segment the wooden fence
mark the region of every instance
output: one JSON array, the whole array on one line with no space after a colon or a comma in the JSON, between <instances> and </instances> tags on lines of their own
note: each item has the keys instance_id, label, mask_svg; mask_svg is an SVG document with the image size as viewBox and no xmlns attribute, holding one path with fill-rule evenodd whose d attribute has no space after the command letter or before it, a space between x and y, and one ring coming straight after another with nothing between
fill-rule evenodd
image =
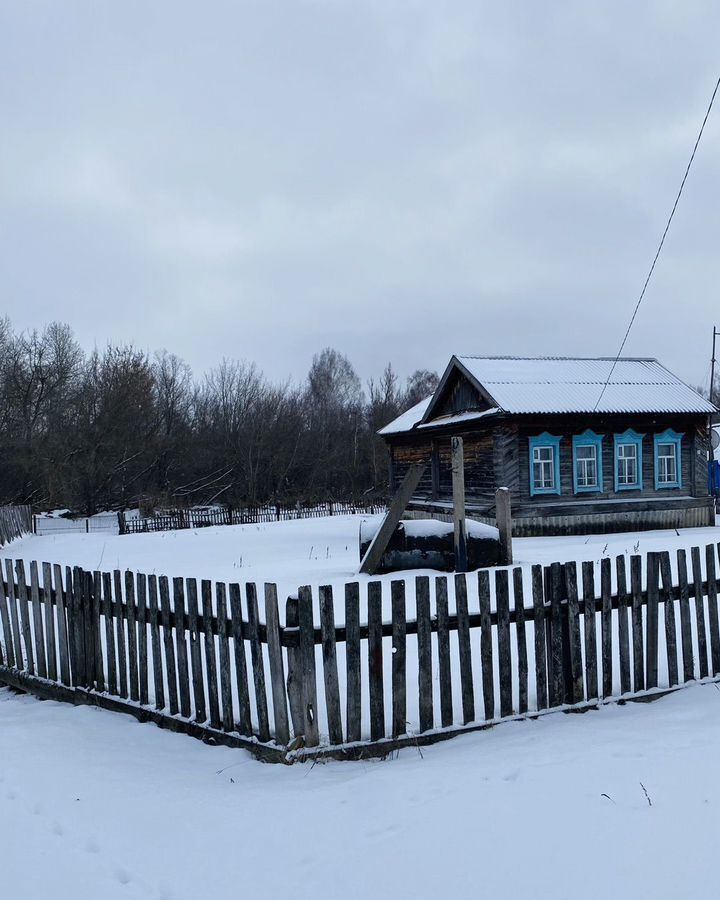
<instances>
[{"instance_id":1,"label":"wooden fence","mask_svg":"<svg viewBox=\"0 0 720 900\"><path fill-rule=\"evenodd\" d=\"M513 718L534 716L554 708L583 708L609 699L653 696L693 680L720 675L720 629L718 621L717 547L692 548L689 574L685 550L601 561L482 571L468 575L385 579L348 583L337 609L332 587L304 588L286 601L282 623L275 584L265 584L262 605L256 587L124 572L93 572L34 563L5 561L5 579L0 579L0 681L43 696L119 709L210 741L246 747L265 759L282 762L321 752L345 758L387 754L393 748L430 742Z\"/></svg>"},{"instance_id":2,"label":"wooden fence","mask_svg":"<svg viewBox=\"0 0 720 900\"><path fill-rule=\"evenodd\" d=\"M31 507L26 505L9 505L0 507L0 546L3 546L15 539L31 533L33 529Z\"/></svg>"},{"instance_id":3,"label":"wooden fence","mask_svg":"<svg viewBox=\"0 0 720 900\"><path fill-rule=\"evenodd\" d=\"M307 505L286 505L276 504L253 507L204 509L194 509L167 511L154 516L126 520L121 512L118 517L121 534L130 534L224 525L255 524L300 519L352 514L373 514L385 512L386 506L378 503L350 503L329 501L322 503Z\"/></svg>"}]
</instances>

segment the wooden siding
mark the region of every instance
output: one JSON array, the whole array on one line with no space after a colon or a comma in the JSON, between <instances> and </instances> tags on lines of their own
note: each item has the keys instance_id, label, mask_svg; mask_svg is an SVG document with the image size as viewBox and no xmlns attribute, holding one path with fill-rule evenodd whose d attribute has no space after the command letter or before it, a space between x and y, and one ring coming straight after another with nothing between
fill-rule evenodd
<instances>
[{"instance_id":1,"label":"wooden siding","mask_svg":"<svg viewBox=\"0 0 720 900\"><path fill-rule=\"evenodd\" d=\"M449 437L427 439L412 445L397 445L392 448L393 489L397 488L409 467L416 462L424 462L428 465L415 496L430 499L452 499L452 475L450 441ZM494 468L494 440L492 432L482 434L461 434L464 442L466 497L477 501L494 502L495 481Z\"/></svg>"},{"instance_id":2,"label":"wooden siding","mask_svg":"<svg viewBox=\"0 0 720 900\"><path fill-rule=\"evenodd\" d=\"M455 371L451 376L443 391L443 396L441 396L434 416L452 415L472 409L485 410L490 406L477 389L462 373Z\"/></svg>"}]
</instances>

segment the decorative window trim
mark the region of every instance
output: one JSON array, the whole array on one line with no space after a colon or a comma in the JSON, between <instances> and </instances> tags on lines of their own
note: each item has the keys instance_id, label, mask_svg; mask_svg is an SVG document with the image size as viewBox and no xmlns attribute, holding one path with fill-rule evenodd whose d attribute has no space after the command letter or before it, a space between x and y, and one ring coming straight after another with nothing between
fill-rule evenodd
<instances>
[{"instance_id":1,"label":"decorative window trim","mask_svg":"<svg viewBox=\"0 0 720 900\"><path fill-rule=\"evenodd\" d=\"M631 429L627 429L624 433L614 435L614 487L616 492L630 490L643 490L642 454L642 444L645 434L640 434ZM631 485L619 484L618 448L622 445L632 445L633 443L636 447L637 471L637 482Z\"/></svg>"},{"instance_id":2,"label":"decorative window trim","mask_svg":"<svg viewBox=\"0 0 720 900\"><path fill-rule=\"evenodd\" d=\"M561 491L559 454L561 437L552 435L547 432L529 438L529 480L530 496L545 495L560 495ZM533 450L538 447L550 447L553 451L553 466L554 486L551 488L539 487L535 487L534 478L534 469Z\"/></svg>"},{"instance_id":3,"label":"decorative window trim","mask_svg":"<svg viewBox=\"0 0 720 900\"><path fill-rule=\"evenodd\" d=\"M572 440L573 460L573 487L574 493L599 493L603 491L602 447L603 435L598 435L590 429L586 429L582 434L573 436ZM586 447L592 445L595 449L596 471L597 476L595 485L589 486L582 486L578 485L577 473L577 449L580 447Z\"/></svg>"},{"instance_id":4,"label":"decorative window trim","mask_svg":"<svg viewBox=\"0 0 720 900\"><path fill-rule=\"evenodd\" d=\"M660 434L654 434L654 482L656 490L667 489L677 489L682 487L682 439L685 434L675 432L671 427ZM660 444L673 444L675 448L676 479L671 482L660 482L658 479L659 471L658 448Z\"/></svg>"}]
</instances>

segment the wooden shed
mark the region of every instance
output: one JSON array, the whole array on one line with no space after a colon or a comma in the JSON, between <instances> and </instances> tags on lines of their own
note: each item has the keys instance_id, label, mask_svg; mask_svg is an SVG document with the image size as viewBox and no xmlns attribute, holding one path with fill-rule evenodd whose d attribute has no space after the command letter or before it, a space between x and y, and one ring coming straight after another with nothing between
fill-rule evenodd
<instances>
[{"instance_id":1,"label":"wooden shed","mask_svg":"<svg viewBox=\"0 0 720 900\"><path fill-rule=\"evenodd\" d=\"M380 432L389 447L391 488L396 488L410 464L421 460L429 465L409 508L424 515L449 516L452 511L450 438L457 434L464 440L467 516L493 523L495 489L508 487L513 505L513 533L520 536L603 532L714 525L714 502L708 487L709 418L717 408L652 358L532 358L453 356L434 394L391 422Z\"/></svg>"}]
</instances>

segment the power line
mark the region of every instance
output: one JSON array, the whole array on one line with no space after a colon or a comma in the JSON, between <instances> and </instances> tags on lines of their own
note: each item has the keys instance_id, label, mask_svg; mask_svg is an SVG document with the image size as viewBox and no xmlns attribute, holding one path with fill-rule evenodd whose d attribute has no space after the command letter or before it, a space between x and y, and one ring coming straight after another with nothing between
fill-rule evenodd
<instances>
[{"instance_id":1,"label":"power line","mask_svg":"<svg viewBox=\"0 0 720 900\"><path fill-rule=\"evenodd\" d=\"M720 85L720 76L717 81L696 140L680 186L654 258L621 344L593 411L596 411L603 397L626 343L658 260L680 199L708 119Z\"/></svg>"}]
</instances>

